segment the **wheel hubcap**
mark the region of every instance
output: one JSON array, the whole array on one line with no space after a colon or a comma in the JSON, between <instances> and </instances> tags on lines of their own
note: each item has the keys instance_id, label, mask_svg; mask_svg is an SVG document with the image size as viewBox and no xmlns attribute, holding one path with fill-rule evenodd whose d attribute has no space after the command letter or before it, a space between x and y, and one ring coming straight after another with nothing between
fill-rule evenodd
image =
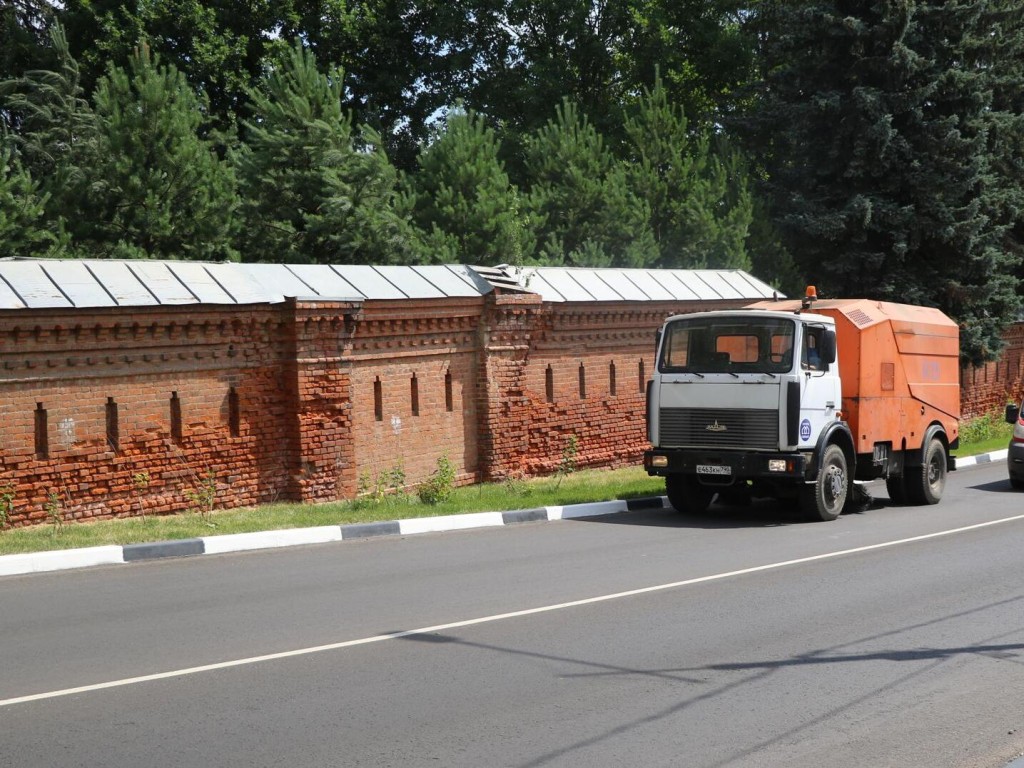
<instances>
[{"instance_id":1,"label":"wheel hubcap","mask_svg":"<svg viewBox=\"0 0 1024 768\"><path fill-rule=\"evenodd\" d=\"M843 471L837 467L832 467L829 474L829 479L825 486L831 505L840 500L845 492L845 479Z\"/></svg>"}]
</instances>

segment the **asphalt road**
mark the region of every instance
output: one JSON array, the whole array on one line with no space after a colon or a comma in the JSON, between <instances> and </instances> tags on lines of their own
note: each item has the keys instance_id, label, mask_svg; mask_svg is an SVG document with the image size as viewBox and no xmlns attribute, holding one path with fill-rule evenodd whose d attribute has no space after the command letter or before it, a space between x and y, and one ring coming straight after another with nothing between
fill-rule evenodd
<instances>
[{"instance_id":1,"label":"asphalt road","mask_svg":"<svg viewBox=\"0 0 1024 768\"><path fill-rule=\"evenodd\" d=\"M443 534L423 535L0 578L0 766L601 766L980 766L996 768L1024 751L1024 494L1010 492L1002 464L954 472L941 505L903 509L883 504L831 523L806 523L770 503L696 518L660 511Z\"/></svg>"}]
</instances>

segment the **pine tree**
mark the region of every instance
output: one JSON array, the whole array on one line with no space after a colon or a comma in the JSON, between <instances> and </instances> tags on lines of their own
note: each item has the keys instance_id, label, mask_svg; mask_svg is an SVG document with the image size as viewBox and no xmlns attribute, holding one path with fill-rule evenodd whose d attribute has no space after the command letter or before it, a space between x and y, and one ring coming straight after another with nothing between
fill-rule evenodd
<instances>
[{"instance_id":1,"label":"pine tree","mask_svg":"<svg viewBox=\"0 0 1024 768\"><path fill-rule=\"evenodd\" d=\"M625 129L630 142L631 162L629 172L631 186L636 195L647 203L651 211L651 225L660 250L656 266L679 268L751 268L745 245L752 214L752 203L746 180L747 173L737 153L725 147L719 153L713 150L713 137L707 129L692 135L681 107L670 104L661 80L657 78L653 89L646 92L635 113L626 121Z\"/></svg>"},{"instance_id":2,"label":"pine tree","mask_svg":"<svg viewBox=\"0 0 1024 768\"><path fill-rule=\"evenodd\" d=\"M97 216L89 190L89 183L100 156L100 135L96 116L81 87L78 65L70 53L63 28L58 25L50 29L49 38L57 65L55 70L29 70L20 77L7 80L0 84L4 107L15 127L7 137L21 166L39 188L39 196L45 207L41 220L57 240L63 240L66 221L94 220Z\"/></svg>"},{"instance_id":3,"label":"pine tree","mask_svg":"<svg viewBox=\"0 0 1024 768\"><path fill-rule=\"evenodd\" d=\"M527 140L526 169L532 185L526 198L526 207L535 225L539 259L546 264L600 267L606 266L637 267L656 263L658 248L649 224L651 210L631 189L625 164L613 155L598 132L570 101L564 101L556 110L556 118Z\"/></svg>"},{"instance_id":4,"label":"pine tree","mask_svg":"<svg viewBox=\"0 0 1024 768\"><path fill-rule=\"evenodd\" d=\"M56 235L45 226L45 196L40 196L38 187L27 172L14 160L8 147L0 145L0 252L6 257L41 257L59 255L61 245Z\"/></svg>"},{"instance_id":5,"label":"pine tree","mask_svg":"<svg viewBox=\"0 0 1024 768\"><path fill-rule=\"evenodd\" d=\"M971 47L986 34L978 2L937 3L891 0L865 3L832 1L816 3L772 3L762 6L766 69L760 129L778 222L786 243L809 278L827 295L852 295L938 306L960 322L963 356L974 361L991 358L999 350L1002 325L1018 311L1010 262L1000 244L1006 227L987 214L996 185L986 144L986 114L991 105L990 73L972 65Z\"/></svg>"},{"instance_id":6,"label":"pine tree","mask_svg":"<svg viewBox=\"0 0 1024 768\"><path fill-rule=\"evenodd\" d=\"M138 48L128 68L112 67L98 84L94 99L101 132L101 157L90 187L101 208L97 220L75 224L79 239L91 243L97 256L129 256L154 258L219 260L236 258L232 246L236 197L231 165L219 159L213 143L200 137L205 107L202 97L196 95L176 67L161 64L144 43Z\"/></svg>"},{"instance_id":7,"label":"pine tree","mask_svg":"<svg viewBox=\"0 0 1024 768\"><path fill-rule=\"evenodd\" d=\"M379 136L367 129L357 132L342 107L343 73L337 68L323 75L317 68L315 56L296 42L287 61L269 74L262 90L251 93L255 115L246 125L246 140L235 161L246 192L242 249L244 260L302 263L408 263L416 259L421 249L419 235L408 221L398 194L398 174L384 153Z\"/></svg>"},{"instance_id":8,"label":"pine tree","mask_svg":"<svg viewBox=\"0 0 1024 768\"><path fill-rule=\"evenodd\" d=\"M430 233L431 258L440 261L480 264L522 263L526 234L517 190L512 186L499 158L500 142L481 116L458 110L448 116L444 128L419 157L419 171L412 178L411 185L415 199L413 219L422 230Z\"/></svg>"}]
</instances>

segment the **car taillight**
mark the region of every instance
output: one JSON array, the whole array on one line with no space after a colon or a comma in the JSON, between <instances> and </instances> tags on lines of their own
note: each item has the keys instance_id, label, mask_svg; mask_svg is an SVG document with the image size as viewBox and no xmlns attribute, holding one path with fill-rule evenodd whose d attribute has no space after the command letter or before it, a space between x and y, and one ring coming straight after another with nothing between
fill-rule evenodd
<instances>
[{"instance_id":1,"label":"car taillight","mask_svg":"<svg viewBox=\"0 0 1024 768\"><path fill-rule=\"evenodd\" d=\"M1012 441L1016 443L1024 443L1024 417L1021 417L1014 426Z\"/></svg>"}]
</instances>

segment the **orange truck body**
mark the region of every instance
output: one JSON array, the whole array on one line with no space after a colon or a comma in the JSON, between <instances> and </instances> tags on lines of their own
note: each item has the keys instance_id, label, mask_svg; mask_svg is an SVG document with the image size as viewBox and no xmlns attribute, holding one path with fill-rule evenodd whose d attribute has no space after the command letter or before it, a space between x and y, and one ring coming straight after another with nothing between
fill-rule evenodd
<instances>
[{"instance_id":1,"label":"orange truck body","mask_svg":"<svg viewBox=\"0 0 1024 768\"><path fill-rule=\"evenodd\" d=\"M894 449L912 450L921 448L927 426L937 421L943 424L951 443L958 438L960 409L959 360L959 330L957 324L938 309L862 299L815 300L811 312L832 317L835 321L842 385L842 417L850 426L857 454L870 453L877 442L891 442ZM800 312L801 301L761 301L748 308Z\"/></svg>"}]
</instances>

